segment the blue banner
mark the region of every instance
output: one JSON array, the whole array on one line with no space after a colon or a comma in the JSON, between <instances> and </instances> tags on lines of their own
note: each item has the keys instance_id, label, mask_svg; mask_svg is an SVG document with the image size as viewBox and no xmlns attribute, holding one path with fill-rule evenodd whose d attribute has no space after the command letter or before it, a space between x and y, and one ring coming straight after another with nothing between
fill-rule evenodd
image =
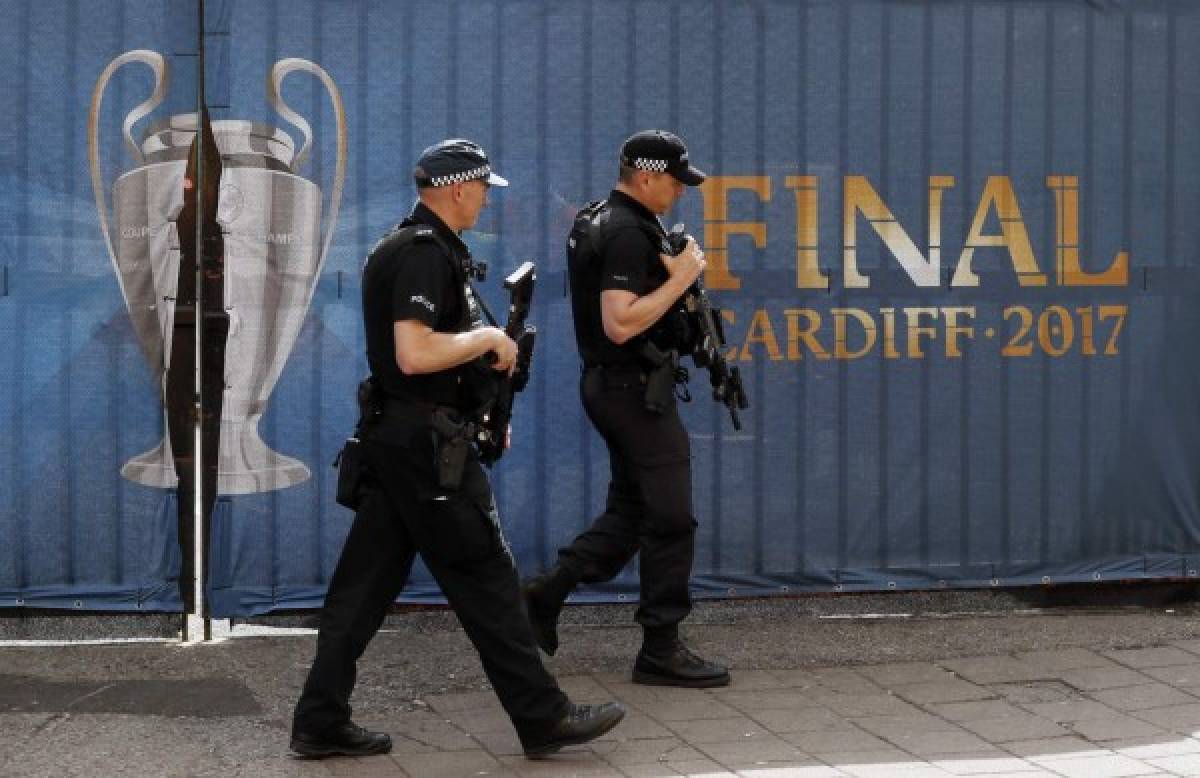
<instances>
[{"instance_id":1,"label":"blue banner","mask_svg":"<svg viewBox=\"0 0 1200 778\"><path fill-rule=\"evenodd\" d=\"M0 107L0 213L0 607L177 608L174 478L160 398L178 247L173 225L201 78L225 164L218 217L226 231L230 334L211 590L214 616L319 605L352 516L334 503L333 458L355 421L354 387L365 371L358 270L371 244L413 205L412 164L423 147L451 135L477 139L510 182L465 239L492 270L482 292L499 307L501 277L528 258L539 266L533 320L539 330L533 377L515 410L514 446L493 471L501 518L522 572L538 571L600 511L608 483L607 453L579 407L578 363L564 281L564 241L575 210L612 189L621 140L640 128L663 127L680 133L708 178L667 220L685 222L707 251L709 294L724 311L730 358L742 369L751 404L737 433L695 369L684 420L691 434L698 532L694 585L699 596L1008 585L1195 576L1200 568L1200 371L1194 358L1200 189L1200 9L1190 3L700 0L431 0L427 2L205 2L128 2L0 1ZM636 598L637 576L629 571L582 599ZM421 568L402 596L417 601L441 597Z\"/></svg>"}]
</instances>

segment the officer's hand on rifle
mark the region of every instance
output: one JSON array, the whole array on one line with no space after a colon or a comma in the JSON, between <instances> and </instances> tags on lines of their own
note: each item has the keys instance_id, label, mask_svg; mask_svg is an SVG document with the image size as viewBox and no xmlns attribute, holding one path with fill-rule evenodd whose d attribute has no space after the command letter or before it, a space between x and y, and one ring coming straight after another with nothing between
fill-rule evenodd
<instances>
[{"instance_id":1,"label":"officer's hand on rifle","mask_svg":"<svg viewBox=\"0 0 1200 778\"><path fill-rule=\"evenodd\" d=\"M492 346L491 350L496 356L496 362L491 366L494 370L506 372L510 376L515 368L518 349L516 342L507 336L502 329L495 327L488 327L487 330L492 340Z\"/></svg>"},{"instance_id":2,"label":"officer's hand on rifle","mask_svg":"<svg viewBox=\"0 0 1200 778\"><path fill-rule=\"evenodd\" d=\"M659 254L660 258L672 280L684 282L684 286L690 286L702 273L706 265L705 255L693 238L689 238L684 250L677 255Z\"/></svg>"}]
</instances>

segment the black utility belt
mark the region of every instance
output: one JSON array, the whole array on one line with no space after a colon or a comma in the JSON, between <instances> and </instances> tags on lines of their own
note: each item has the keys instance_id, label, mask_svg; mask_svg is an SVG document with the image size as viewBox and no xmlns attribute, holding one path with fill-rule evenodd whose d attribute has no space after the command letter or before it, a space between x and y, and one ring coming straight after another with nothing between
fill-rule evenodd
<instances>
[{"instance_id":1,"label":"black utility belt","mask_svg":"<svg viewBox=\"0 0 1200 778\"><path fill-rule=\"evenodd\" d=\"M466 419L467 413L453 405L407 399L387 398L383 405L380 421L387 421L417 423L429 422L436 412L458 420Z\"/></svg>"},{"instance_id":2,"label":"black utility belt","mask_svg":"<svg viewBox=\"0 0 1200 778\"><path fill-rule=\"evenodd\" d=\"M632 362L626 363L584 363L583 368L584 372L593 371L600 371L609 374L621 375L636 374L645 374L647 369L640 364Z\"/></svg>"},{"instance_id":3,"label":"black utility belt","mask_svg":"<svg viewBox=\"0 0 1200 778\"><path fill-rule=\"evenodd\" d=\"M670 357L661 364L649 368L634 364L625 363L585 365L583 377L585 389L588 385L608 391L638 391L642 396L643 408L652 414L659 415L675 404L674 386L676 379L677 358L672 351Z\"/></svg>"},{"instance_id":4,"label":"black utility belt","mask_svg":"<svg viewBox=\"0 0 1200 778\"><path fill-rule=\"evenodd\" d=\"M634 364L623 363L608 365L598 364L584 367L583 373L585 381L594 381L596 386L609 390L628 389L643 389L647 382L647 371L644 367Z\"/></svg>"},{"instance_id":5,"label":"black utility belt","mask_svg":"<svg viewBox=\"0 0 1200 778\"><path fill-rule=\"evenodd\" d=\"M386 398L379 419L380 424L428 425L431 431L434 454L434 466L439 488L447 490L457 490L461 482L466 463L475 444L478 426L468 415L457 407L426 402Z\"/></svg>"}]
</instances>

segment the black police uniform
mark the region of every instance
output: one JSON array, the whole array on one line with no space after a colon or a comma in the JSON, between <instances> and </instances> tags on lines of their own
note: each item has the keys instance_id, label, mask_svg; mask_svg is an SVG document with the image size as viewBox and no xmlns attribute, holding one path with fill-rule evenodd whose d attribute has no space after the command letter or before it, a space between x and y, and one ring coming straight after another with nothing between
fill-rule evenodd
<instances>
[{"instance_id":1,"label":"black police uniform","mask_svg":"<svg viewBox=\"0 0 1200 778\"><path fill-rule=\"evenodd\" d=\"M670 252L662 225L652 211L616 189L610 195L600 263L570 270L571 293L577 342L584 365L580 391L586 414L607 444L610 456L611 480L605 510L584 533L559 552L559 566L577 580L590 583L612 580L635 555L640 554L641 601L635 618L644 628L647 649L665 648L675 640L678 625L692 609L688 586L693 559L696 522L692 507L689 439L672 397L661 414L646 410L644 400L646 365L638 353L646 337L653 337L659 346L672 347L668 334L657 338L655 330L618 345L605 336L601 316L601 293L606 290L625 290L644 297L668 278L658 254Z\"/></svg>"},{"instance_id":2,"label":"black police uniform","mask_svg":"<svg viewBox=\"0 0 1200 778\"><path fill-rule=\"evenodd\" d=\"M644 332L619 345L604 334L601 295L608 290L623 290L640 297L651 294L669 279L659 255L673 253L658 217L634 198L617 189L598 210L593 203L578 214L568 242L568 264L576 338L584 366L580 390L586 414L606 442L610 455L611 479L605 510L588 529L560 551L557 565L522 584L522 591L538 645L550 655L558 649L557 620L570 591L579 583L612 580L636 553L640 559L641 599L635 618L644 627L643 645L634 662L632 679L635 683L703 688L730 684L730 674L725 667L696 655L679 639L678 626L691 610L689 581L694 553L695 521L692 508L689 440L670 390L672 364L661 359L664 348L689 351L690 336L679 319L678 302ZM691 165L683 139L662 129L638 132L623 143L620 161L624 169L668 174L686 186L698 186L706 176Z\"/></svg>"},{"instance_id":3,"label":"black police uniform","mask_svg":"<svg viewBox=\"0 0 1200 778\"><path fill-rule=\"evenodd\" d=\"M466 245L430 209L419 203L404 225L418 229L392 232L375 247L363 271L363 305L368 358L373 375L387 397L383 419L361 434L368 477L359 508L332 579L321 616L316 657L294 714L293 732L324 732L350 722L349 698L355 682L355 665L407 580L415 555L420 553L478 651L489 680L526 745L569 713L567 698L543 666L522 609L515 563L499 526L489 482L473 451L469 454L460 487L455 491L438 488L430 416L435 406L468 412L467 366L425 375L405 375L396 365L393 323L402 320L418 320L438 332L459 332L481 323L463 268L470 255Z\"/></svg>"}]
</instances>

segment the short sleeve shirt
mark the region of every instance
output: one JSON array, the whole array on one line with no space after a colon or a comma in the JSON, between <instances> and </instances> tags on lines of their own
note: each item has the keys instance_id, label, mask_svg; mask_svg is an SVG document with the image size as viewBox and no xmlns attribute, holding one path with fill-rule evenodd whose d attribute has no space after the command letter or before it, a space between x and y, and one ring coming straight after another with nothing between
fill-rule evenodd
<instances>
[{"instance_id":1,"label":"short sleeve shirt","mask_svg":"<svg viewBox=\"0 0 1200 778\"><path fill-rule=\"evenodd\" d=\"M446 291L456 288L457 279L439 246L432 242L424 242L413 246L401 256L392 259L396 264L395 275L392 281L391 310L391 321L417 320L435 330L446 331L445 327L454 323L446 321L445 313L456 307L457 299L446 299Z\"/></svg>"},{"instance_id":2,"label":"short sleeve shirt","mask_svg":"<svg viewBox=\"0 0 1200 778\"><path fill-rule=\"evenodd\" d=\"M618 190L613 190L607 201L611 212L596 267L570 267L572 306L577 343L584 365L634 364L639 362L640 339L636 338L619 345L609 339L603 331L600 296L605 290L623 290L641 296L651 293L665 282L667 275L658 254L665 248L653 242L651 235L664 235L661 225L654 214L632 198Z\"/></svg>"},{"instance_id":3,"label":"short sleeve shirt","mask_svg":"<svg viewBox=\"0 0 1200 778\"><path fill-rule=\"evenodd\" d=\"M466 279L459 268L470 255L465 243L430 210L419 203L401 227L414 226L431 231L410 241L400 241L400 227L383 238L368 257L363 273L363 310L369 368L389 397L438 404L456 404L458 397L458 376L455 369L430 374L405 375L396 364L394 323L414 319L438 332L456 332L463 328Z\"/></svg>"},{"instance_id":4,"label":"short sleeve shirt","mask_svg":"<svg viewBox=\"0 0 1200 778\"><path fill-rule=\"evenodd\" d=\"M642 296L652 291L658 285L650 281L650 266L647 260L650 256L657 262L657 252L642 227L628 224L617 229L608 236L602 258L601 291L614 290L623 290Z\"/></svg>"}]
</instances>

